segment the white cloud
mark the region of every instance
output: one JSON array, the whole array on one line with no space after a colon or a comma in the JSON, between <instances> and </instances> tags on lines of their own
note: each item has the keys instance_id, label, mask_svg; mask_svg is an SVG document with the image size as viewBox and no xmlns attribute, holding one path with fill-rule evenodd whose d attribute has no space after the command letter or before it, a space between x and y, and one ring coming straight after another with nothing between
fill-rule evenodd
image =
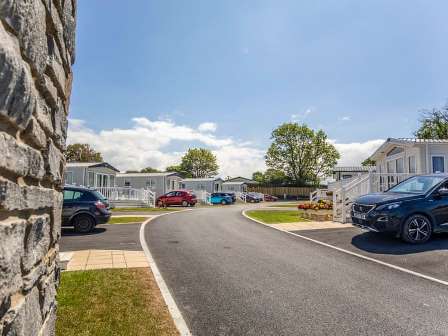
<instances>
[{"instance_id":1,"label":"white cloud","mask_svg":"<svg viewBox=\"0 0 448 336\"><path fill-rule=\"evenodd\" d=\"M343 116L339 119L342 121L351 121L351 117L349 116Z\"/></svg>"},{"instance_id":2,"label":"white cloud","mask_svg":"<svg viewBox=\"0 0 448 336\"><path fill-rule=\"evenodd\" d=\"M198 127L198 130L201 132L215 132L217 129L217 124L212 122L203 122L205 123L201 123Z\"/></svg>"},{"instance_id":3,"label":"white cloud","mask_svg":"<svg viewBox=\"0 0 448 336\"><path fill-rule=\"evenodd\" d=\"M313 107L309 107L302 113L292 114L291 116L291 120L294 122L303 122L308 116L314 112L314 108Z\"/></svg>"},{"instance_id":4,"label":"white cloud","mask_svg":"<svg viewBox=\"0 0 448 336\"><path fill-rule=\"evenodd\" d=\"M338 163L339 166L358 166L366 159L373 154L376 149L383 144L384 140L379 139L377 140L370 140L365 142L359 143L337 143L333 141L332 142L341 155L341 158Z\"/></svg>"},{"instance_id":5,"label":"white cloud","mask_svg":"<svg viewBox=\"0 0 448 336\"><path fill-rule=\"evenodd\" d=\"M103 154L105 160L121 170L137 170L149 166L163 170L168 166L179 163L181 157L193 142L198 142L202 147L210 148L217 157L221 176L245 176L250 177L254 171L266 169L264 160L265 148L259 148L248 142L236 142L232 137L218 137L210 133L217 125L211 122L200 124L208 126L195 128L176 124L172 121L155 121L145 118L134 118L132 128L118 128L96 131L89 128L83 120L75 119L69 119L68 143L88 143ZM362 161L368 157L382 144L384 140L372 140L360 143L339 143L335 141L331 141L342 155L338 164L342 166L360 165ZM168 149L173 140L183 145L181 150L175 151Z\"/></svg>"},{"instance_id":6,"label":"white cloud","mask_svg":"<svg viewBox=\"0 0 448 336\"><path fill-rule=\"evenodd\" d=\"M169 120L155 121L145 118L133 118L134 125L130 128L115 128L107 130L101 130L97 132L87 127L84 121L70 118L67 143L73 143L80 142L89 144L103 154L104 159L121 170L137 170L149 166L163 170L167 166L178 163L185 151L177 152L168 150L167 147L174 141L184 143L184 151L190 147L191 142L199 142L203 146L211 149L217 157L221 169L220 176L235 175L251 176L252 172L256 170L264 169L264 151L258 149L247 143L237 143L230 137L219 138L209 132L216 130L216 124L210 122L201 124L197 130L188 126L178 125Z\"/></svg>"}]
</instances>

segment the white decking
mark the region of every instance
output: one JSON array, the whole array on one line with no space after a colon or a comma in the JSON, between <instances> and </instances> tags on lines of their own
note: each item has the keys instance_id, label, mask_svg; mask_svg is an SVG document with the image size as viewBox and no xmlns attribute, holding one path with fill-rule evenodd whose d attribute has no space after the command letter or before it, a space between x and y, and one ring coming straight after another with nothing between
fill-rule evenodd
<instances>
[{"instance_id":1,"label":"white decking","mask_svg":"<svg viewBox=\"0 0 448 336\"><path fill-rule=\"evenodd\" d=\"M146 204L150 207L155 207L155 194L153 191L144 189L137 189L125 187L97 187L96 190L98 191L110 201L113 203L115 201L137 201L142 202Z\"/></svg>"}]
</instances>

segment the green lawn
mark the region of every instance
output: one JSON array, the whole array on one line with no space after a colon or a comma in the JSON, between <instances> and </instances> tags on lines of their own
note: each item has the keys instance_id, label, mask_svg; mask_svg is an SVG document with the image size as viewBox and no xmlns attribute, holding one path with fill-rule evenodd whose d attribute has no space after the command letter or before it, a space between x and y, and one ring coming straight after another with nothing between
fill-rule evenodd
<instances>
[{"instance_id":1,"label":"green lawn","mask_svg":"<svg viewBox=\"0 0 448 336\"><path fill-rule=\"evenodd\" d=\"M145 268L135 269L117 269L73 272L63 272L61 276L61 284L58 290L58 316L56 326L56 336L113 336L118 335L126 336L149 335L153 336L168 335L179 335L173 323L156 284L149 270Z\"/></svg>"},{"instance_id":2,"label":"green lawn","mask_svg":"<svg viewBox=\"0 0 448 336\"><path fill-rule=\"evenodd\" d=\"M305 219L298 216L300 212L292 210L252 210L245 213L252 218L263 222L264 223L268 224L289 223L309 221Z\"/></svg>"},{"instance_id":3,"label":"green lawn","mask_svg":"<svg viewBox=\"0 0 448 336\"><path fill-rule=\"evenodd\" d=\"M117 224L136 223L140 223L144 222L147 218L148 217L134 216L118 217L114 217L112 216L108 222L108 224Z\"/></svg>"},{"instance_id":4,"label":"green lawn","mask_svg":"<svg viewBox=\"0 0 448 336\"><path fill-rule=\"evenodd\" d=\"M116 208L112 209L112 212L158 212L177 211L182 210L182 208L148 208L132 207L129 207L125 208Z\"/></svg>"}]
</instances>

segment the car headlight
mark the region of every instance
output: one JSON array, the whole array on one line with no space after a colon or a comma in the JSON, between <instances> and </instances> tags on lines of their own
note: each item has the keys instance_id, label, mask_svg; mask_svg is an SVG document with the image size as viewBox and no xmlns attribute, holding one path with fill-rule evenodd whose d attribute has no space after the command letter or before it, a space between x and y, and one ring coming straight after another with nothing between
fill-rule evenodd
<instances>
[{"instance_id":1,"label":"car headlight","mask_svg":"<svg viewBox=\"0 0 448 336\"><path fill-rule=\"evenodd\" d=\"M392 210L397 208L400 207L401 203L402 202L395 202L397 203L392 203L383 205L377 208L378 211L385 210Z\"/></svg>"}]
</instances>

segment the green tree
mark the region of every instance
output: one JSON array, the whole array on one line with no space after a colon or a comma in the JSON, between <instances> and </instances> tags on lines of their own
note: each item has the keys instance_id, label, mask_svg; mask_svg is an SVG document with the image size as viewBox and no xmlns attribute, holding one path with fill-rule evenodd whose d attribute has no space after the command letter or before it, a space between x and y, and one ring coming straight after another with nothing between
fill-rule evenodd
<instances>
[{"instance_id":1,"label":"green tree","mask_svg":"<svg viewBox=\"0 0 448 336\"><path fill-rule=\"evenodd\" d=\"M328 142L327 135L321 130L315 132L305 125L301 125L297 123L286 123L281 125L271 133L273 141L266 154L266 163L269 168L283 172L294 184L300 184L311 183L318 186L320 179L331 174L331 170L336 164L340 156L338 152L334 146Z\"/></svg>"},{"instance_id":2,"label":"green tree","mask_svg":"<svg viewBox=\"0 0 448 336\"><path fill-rule=\"evenodd\" d=\"M370 166L374 166L376 165L376 161L371 159L372 158L368 158L364 160L361 164L362 166L366 167Z\"/></svg>"},{"instance_id":3,"label":"green tree","mask_svg":"<svg viewBox=\"0 0 448 336\"><path fill-rule=\"evenodd\" d=\"M274 169L270 168L269 167L264 174L264 183L268 184L279 185L287 184L289 179L288 180L288 176L286 176L284 172Z\"/></svg>"},{"instance_id":4,"label":"green tree","mask_svg":"<svg viewBox=\"0 0 448 336\"><path fill-rule=\"evenodd\" d=\"M424 139L448 139L448 104L447 104L441 108L434 108L431 110L425 110L421 111L420 127L414 134L417 138Z\"/></svg>"},{"instance_id":5,"label":"green tree","mask_svg":"<svg viewBox=\"0 0 448 336\"><path fill-rule=\"evenodd\" d=\"M101 153L97 152L87 144L76 143L68 145L66 150L65 155L67 162L102 162L103 158Z\"/></svg>"},{"instance_id":6,"label":"green tree","mask_svg":"<svg viewBox=\"0 0 448 336\"><path fill-rule=\"evenodd\" d=\"M154 168L150 167L147 167L143 169L139 172L142 173L159 173L160 171Z\"/></svg>"},{"instance_id":7,"label":"green tree","mask_svg":"<svg viewBox=\"0 0 448 336\"><path fill-rule=\"evenodd\" d=\"M218 173L219 166L218 166L216 157L210 150L202 148L195 148L193 149L189 149L185 155L182 158L180 166L181 171L194 178L202 178L214 176Z\"/></svg>"},{"instance_id":8,"label":"green tree","mask_svg":"<svg viewBox=\"0 0 448 336\"><path fill-rule=\"evenodd\" d=\"M252 180L253 180L260 183L264 183L264 176L263 172L259 171L252 173Z\"/></svg>"}]
</instances>

